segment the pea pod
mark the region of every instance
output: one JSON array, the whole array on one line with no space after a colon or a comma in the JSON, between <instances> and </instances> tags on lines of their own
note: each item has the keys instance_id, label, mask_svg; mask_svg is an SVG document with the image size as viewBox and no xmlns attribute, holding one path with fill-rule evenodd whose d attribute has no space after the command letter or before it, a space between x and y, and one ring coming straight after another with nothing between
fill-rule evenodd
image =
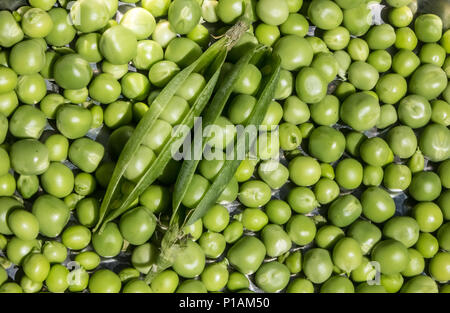
<instances>
[{"instance_id":1,"label":"pea pod","mask_svg":"<svg viewBox=\"0 0 450 313\"><path fill-rule=\"evenodd\" d=\"M112 202L119 191L121 182L125 172L130 164L134 156L143 142L148 132L152 128L167 105L181 85L186 81L191 73L198 72L206 69L210 64L214 62L216 67L213 75L204 89L181 124L192 128L195 116L199 116L208 102L211 95L218 80L221 68L226 56L226 52L229 47L234 45L241 35L246 30L247 25L242 23L238 23L221 39L215 43L196 61L182 71L173 78L155 99L149 109L140 121L124 148L115 167L100 209L100 216L99 221L94 231L104 224L104 219L110 208ZM146 171L142 178L137 182L133 189L121 203L119 207L108 215L108 221L109 221L119 216L127 210L132 203L147 187L157 179L171 158L172 145L182 133L182 127L179 127L168 142L162 147L161 151L156 159Z\"/></svg>"},{"instance_id":2,"label":"pea pod","mask_svg":"<svg viewBox=\"0 0 450 313\"><path fill-rule=\"evenodd\" d=\"M257 51L261 49L261 45L253 48L244 55L227 75L226 79L222 83L205 112L202 122L204 128L215 123L221 114L232 92L242 70L250 61ZM185 160L183 163L174 188L173 207L174 212L177 211L189 187L194 175L200 161L193 158L190 160ZM206 144L207 143L203 143L202 152Z\"/></svg>"},{"instance_id":3,"label":"pea pod","mask_svg":"<svg viewBox=\"0 0 450 313\"><path fill-rule=\"evenodd\" d=\"M186 225L190 225L205 215L207 211L214 204L233 177L242 161L237 158L231 158L230 160L226 160L221 170L217 175L214 181L204 196L195 209L196 210L190 212ZM260 96L246 124L247 125L261 125L262 122L265 116L277 86L281 69L281 60L277 55L273 55L267 63L270 74L269 74L265 85L261 92ZM244 151L244 149L249 150L248 147L254 146L252 142L246 147L247 136L242 136L238 139L233 151ZM254 137L253 141L257 139Z\"/></svg>"}]
</instances>

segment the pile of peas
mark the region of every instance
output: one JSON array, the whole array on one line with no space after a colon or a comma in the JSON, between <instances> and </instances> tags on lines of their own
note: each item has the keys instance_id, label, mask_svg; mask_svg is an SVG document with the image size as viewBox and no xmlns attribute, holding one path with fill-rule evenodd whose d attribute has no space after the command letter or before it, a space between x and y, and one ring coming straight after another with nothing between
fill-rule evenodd
<instances>
[{"instance_id":1,"label":"pile of peas","mask_svg":"<svg viewBox=\"0 0 450 313\"><path fill-rule=\"evenodd\" d=\"M416 15L417 1L407 0L220 0L79 0L67 7L68 1L29 0L27 5L12 11L0 10L0 292L53 292L132 293L250 292L251 281L263 292L320 293L397 293L450 292L450 55L450 30L445 30L440 16L430 14ZM183 229L189 239L176 254L172 266L159 274L148 284L144 278L158 258L161 237L171 213L172 191L182 162L172 160L158 179L141 194L127 213L106 224L102 232L93 231L99 220L99 207L119 156L135 128L158 95L173 77L200 57L216 35L221 34L250 11L252 25L228 55L222 78L248 49L262 43L281 58L282 69L277 87L262 124L267 133L277 133L276 139L258 143L257 154L246 157L214 206L200 219ZM192 73L180 88L149 131L125 172L121 192L126 195L154 161L207 83L202 73ZM222 115L215 123L219 130L208 138L209 146L220 151L236 138L236 125L245 124L256 104L263 79L261 69L251 62L243 69ZM223 160L202 159L182 203L184 208L195 209L224 164ZM373 25L371 7L382 3L384 24ZM112 270L103 265L113 258L125 255L129 259ZM380 272L380 282L371 283Z\"/></svg>"}]
</instances>

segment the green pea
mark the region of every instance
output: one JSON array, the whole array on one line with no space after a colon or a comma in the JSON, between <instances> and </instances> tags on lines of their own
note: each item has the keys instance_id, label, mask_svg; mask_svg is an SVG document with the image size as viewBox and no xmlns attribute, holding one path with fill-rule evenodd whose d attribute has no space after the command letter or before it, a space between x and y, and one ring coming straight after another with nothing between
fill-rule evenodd
<instances>
[{"instance_id":1,"label":"green pea","mask_svg":"<svg viewBox=\"0 0 450 313\"><path fill-rule=\"evenodd\" d=\"M361 158L368 164L374 166L383 166L393 161L393 154L389 146L382 138L378 137L374 137L365 140L360 146L360 150Z\"/></svg>"},{"instance_id":2,"label":"green pea","mask_svg":"<svg viewBox=\"0 0 450 313\"><path fill-rule=\"evenodd\" d=\"M12 113L18 105L19 103L16 92L14 91L9 91L11 92L7 92L0 94L0 111L4 116L8 116L12 114ZM6 136L6 131L5 134Z\"/></svg>"},{"instance_id":3,"label":"green pea","mask_svg":"<svg viewBox=\"0 0 450 313\"><path fill-rule=\"evenodd\" d=\"M222 234L209 231L203 233L199 239L199 244L204 252L206 257L215 259L219 257L224 252L226 245L225 237Z\"/></svg>"},{"instance_id":4,"label":"green pea","mask_svg":"<svg viewBox=\"0 0 450 313\"><path fill-rule=\"evenodd\" d=\"M420 275L411 279L405 283L400 291L402 293L438 293L438 288L436 283L431 277L422 275Z\"/></svg>"},{"instance_id":5,"label":"green pea","mask_svg":"<svg viewBox=\"0 0 450 313\"><path fill-rule=\"evenodd\" d=\"M127 28L121 25L117 25L110 28L103 33L99 43L101 53L105 58L110 63L118 65L127 63L131 61L137 54L137 41L135 36L133 32ZM117 42L121 43L118 46Z\"/></svg>"},{"instance_id":6,"label":"green pea","mask_svg":"<svg viewBox=\"0 0 450 313\"><path fill-rule=\"evenodd\" d=\"M65 267L64 266L59 264L54 264L50 269L48 276L45 281L45 283L49 291L53 293L61 293L65 291L69 286L68 279L67 279L69 272L69 270Z\"/></svg>"},{"instance_id":7,"label":"green pea","mask_svg":"<svg viewBox=\"0 0 450 313\"><path fill-rule=\"evenodd\" d=\"M248 288L249 288L249 281L247 277L241 273L237 272L232 272L229 276L229 278L227 284L227 289L231 291L235 291L242 290Z\"/></svg>"},{"instance_id":8,"label":"green pea","mask_svg":"<svg viewBox=\"0 0 450 313\"><path fill-rule=\"evenodd\" d=\"M86 270L92 270L96 268L97 268L101 261L99 255L92 251L84 251L75 256L75 261L79 263L80 266Z\"/></svg>"},{"instance_id":9,"label":"green pea","mask_svg":"<svg viewBox=\"0 0 450 313\"><path fill-rule=\"evenodd\" d=\"M106 73L102 73L94 78L89 87L89 93L90 97L99 102L105 104L109 104L115 102L119 97L122 89L120 84L112 74Z\"/></svg>"},{"instance_id":10,"label":"green pea","mask_svg":"<svg viewBox=\"0 0 450 313\"><path fill-rule=\"evenodd\" d=\"M393 153L401 158L409 158L413 156L416 151L417 147L417 139L413 131L410 127L404 126L397 126L388 131L387 141Z\"/></svg>"},{"instance_id":11,"label":"green pea","mask_svg":"<svg viewBox=\"0 0 450 313\"><path fill-rule=\"evenodd\" d=\"M201 8L197 1L179 0L175 0L170 4L168 11L168 18L170 23L176 32L180 34L187 34L198 24L201 17Z\"/></svg>"},{"instance_id":12,"label":"green pea","mask_svg":"<svg viewBox=\"0 0 450 313\"><path fill-rule=\"evenodd\" d=\"M48 150L45 145L36 140L32 139L25 139L15 142L11 147L10 155L12 168L17 172L22 175L39 175L43 173L48 169L49 165L48 154Z\"/></svg>"},{"instance_id":13,"label":"green pea","mask_svg":"<svg viewBox=\"0 0 450 313\"><path fill-rule=\"evenodd\" d=\"M11 211L12 212L15 209L21 209L23 208L23 204L16 200L16 199L8 197L0 197L0 233L6 235L11 235L13 234L7 223L7 217Z\"/></svg>"},{"instance_id":14,"label":"green pea","mask_svg":"<svg viewBox=\"0 0 450 313\"><path fill-rule=\"evenodd\" d=\"M292 160L289 164L289 168L290 178L296 185L301 186L310 186L315 184L320 178L321 171L319 163L314 159L310 157L300 156Z\"/></svg>"},{"instance_id":15,"label":"green pea","mask_svg":"<svg viewBox=\"0 0 450 313\"><path fill-rule=\"evenodd\" d=\"M260 267L256 273L255 277L256 285L260 288L266 292L275 292L284 289L288 285L290 272L286 266L276 261L265 263Z\"/></svg>"},{"instance_id":16,"label":"green pea","mask_svg":"<svg viewBox=\"0 0 450 313\"><path fill-rule=\"evenodd\" d=\"M133 266L140 272L144 274L148 273L155 262L157 257L159 253L157 247L151 243L147 243L142 245L135 247L132 253L131 260Z\"/></svg>"},{"instance_id":17,"label":"green pea","mask_svg":"<svg viewBox=\"0 0 450 313\"><path fill-rule=\"evenodd\" d=\"M363 167L358 161L354 159L349 158L343 160L339 162L336 168L336 180L340 186L346 189L354 189L360 186L363 180Z\"/></svg>"},{"instance_id":18,"label":"green pea","mask_svg":"<svg viewBox=\"0 0 450 313\"><path fill-rule=\"evenodd\" d=\"M246 182L240 186L240 190L239 199L242 204L248 207L259 207L264 205L270 200L271 196L271 191L269 186L263 182L255 180L256 181L252 181Z\"/></svg>"},{"instance_id":19,"label":"green pea","mask_svg":"<svg viewBox=\"0 0 450 313\"><path fill-rule=\"evenodd\" d=\"M438 197L441 191L441 183L439 177L436 173L430 172L419 172L413 176L411 183L409 187L409 192L413 198L419 201L432 201Z\"/></svg>"},{"instance_id":20,"label":"green pea","mask_svg":"<svg viewBox=\"0 0 450 313\"><path fill-rule=\"evenodd\" d=\"M285 232L281 226L273 224L265 226L261 233L261 237L264 244L266 248L266 252L268 256L273 257L277 257L287 252L291 247L292 243L289 235Z\"/></svg>"},{"instance_id":21,"label":"green pea","mask_svg":"<svg viewBox=\"0 0 450 313\"><path fill-rule=\"evenodd\" d=\"M186 81L182 84L178 90L177 89L176 95L182 98L191 104L195 101L204 87L206 83L205 78L201 75L197 73L191 73ZM166 110L168 110L167 108L166 106Z\"/></svg>"},{"instance_id":22,"label":"green pea","mask_svg":"<svg viewBox=\"0 0 450 313\"><path fill-rule=\"evenodd\" d=\"M390 164L385 168L384 175L383 183L386 188L393 191L402 191L407 189L411 182L411 177L412 177L410 169L407 166L399 164Z\"/></svg>"},{"instance_id":23,"label":"green pea","mask_svg":"<svg viewBox=\"0 0 450 313\"><path fill-rule=\"evenodd\" d=\"M174 271L170 270L165 270L157 275L152 281L150 286L151 286L152 291L156 293L174 293L177 287L179 282L179 278L178 276Z\"/></svg>"},{"instance_id":24,"label":"green pea","mask_svg":"<svg viewBox=\"0 0 450 313\"><path fill-rule=\"evenodd\" d=\"M328 213L328 217L331 222L336 226L341 227L346 227L352 223L360 216L362 211L362 207L360 202L357 198L350 194L338 198L334 200L329 208Z\"/></svg>"},{"instance_id":25,"label":"green pea","mask_svg":"<svg viewBox=\"0 0 450 313\"><path fill-rule=\"evenodd\" d=\"M46 241L42 248L42 253L47 259L50 263L61 263L65 261L67 257L67 248L61 243L57 241Z\"/></svg>"},{"instance_id":26,"label":"green pea","mask_svg":"<svg viewBox=\"0 0 450 313\"><path fill-rule=\"evenodd\" d=\"M76 34L76 30L73 25L69 23L69 19L68 14L66 10L62 8L54 8L50 10L49 9L48 14L52 21L53 26L49 33L45 37L46 42L50 45L61 47L66 45L70 43L74 38Z\"/></svg>"},{"instance_id":27,"label":"green pea","mask_svg":"<svg viewBox=\"0 0 450 313\"><path fill-rule=\"evenodd\" d=\"M303 278L296 278L290 282L286 290L287 293L314 293L314 287L312 283L308 280Z\"/></svg>"},{"instance_id":28,"label":"green pea","mask_svg":"<svg viewBox=\"0 0 450 313\"><path fill-rule=\"evenodd\" d=\"M2 22L0 25L0 45L6 48L11 47L23 40L24 34L21 28L16 21L13 15L9 11L3 10L0 13L0 19Z\"/></svg>"},{"instance_id":29,"label":"green pea","mask_svg":"<svg viewBox=\"0 0 450 313\"><path fill-rule=\"evenodd\" d=\"M166 0L142 0L141 3L142 7L150 12L154 17L158 17L166 15L170 4L170 1Z\"/></svg>"},{"instance_id":30,"label":"green pea","mask_svg":"<svg viewBox=\"0 0 450 313\"><path fill-rule=\"evenodd\" d=\"M429 265L431 275L436 281L443 282L447 282L450 278L450 273L448 269L446 269L450 263L450 253L446 252L440 252L434 256L430 262L430 267Z\"/></svg>"},{"instance_id":31,"label":"green pea","mask_svg":"<svg viewBox=\"0 0 450 313\"><path fill-rule=\"evenodd\" d=\"M445 72L439 67L433 64L426 64L419 67L413 74L409 83L409 88L410 92L411 92L424 97L428 100L434 99L440 95L445 89L447 85L448 80Z\"/></svg>"},{"instance_id":32,"label":"green pea","mask_svg":"<svg viewBox=\"0 0 450 313\"><path fill-rule=\"evenodd\" d=\"M216 11L219 18L222 22L229 24L233 24L239 16L240 17L244 12L244 2L241 0L226 0L222 1L219 1Z\"/></svg>"},{"instance_id":33,"label":"green pea","mask_svg":"<svg viewBox=\"0 0 450 313\"><path fill-rule=\"evenodd\" d=\"M422 132L419 138L419 145L420 149L427 158L434 162L441 162L449 158L450 154L450 150L448 145L450 138L450 132L448 128L442 125L438 124L429 124Z\"/></svg>"},{"instance_id":34,"label":"green pea","mask_svg":"<svg viewBox=\"0 0 450 313\"><path fill-rule=\"evenodd\" d=\"M182 247L176 257L172 266L173 270L179 275L185 278L192 278L197 276L201 274L205 267L205 255L203 251L200 246L196 243L188 239L186 246Z\"/></svg>"},{"instance_id":35,"label":"green pea","mask_svg":"<svg viewBox=\"0 0 450 313\"><path fill-rule=\"evenodd\" d=\"M9 173L6 174L0 177L0 195L3 196L12 196L14 193L16 189L16 182L14 178L14 176Z\"/></svg>"},{"instance_id":36,"label":"green pea","mask_svg":"<svg viewBox=\"0 0 450 313\"><path fill-rule=\"evenodd\" d=\"M71 162L85 172L90 173L94 172L97 168L104 155L104 147L99 143L92 140L88 138L81 138L74 141L70 146L68 155Z\"/></svg>"},{"instance_id":37,"label":"green pea","mask_svg":"<svg viewBox=\"0 0 450 313\"><path fill-rule=\"evenodd\" d=\"M119 254L122 248L123 244L123 238L118 226L112 222L108 222L101 233L95 233L92 237L92 244L95 250L100 256L109 258L115 256Z\"/></svg>"},{"instance_id":38,"label":"green pea","mask_svg":"<svg viewBox=\"0 0 450 313\"><path fill-rule=\"evenodd\" d=\"M325 249L331 249L336 243L338 241L343 237L345 236L344 232L339 228L335 226L331 225L325 225L318 229L315 239L315 242L318 247Z\"/></svg>"},{"instance_id":39,"label":"green pea","mask_svg":"<svg viewBox=\"0 0 450 313\"><path fill-rule=\"evenodd\" d=\"M369 258L363 257L360 265L351 272L351 277L352 281L357 282L363 282L367 281L372 280L374 279L376 274L376 270L370 262Z\"/></svg>"},{"instance_id":40,"label":"green pea","mask_svg":"<svg viewBox=\"0 0 450 313\"><path fill-rule=\"evenodd\" d=\"M402 7L397 7L389 11L389 20L392 25L396 27L405 27L409 25L412 22L413 18L413 14L411 10L408 6L400 6Z\"/></svg>"},{"instance_id":41,"label":"green pea","mask_svg":"<svg viewBox=\"0 0 450 313\"><path fill-rule=\"evenodd\" d=\"M154 31L152 35L152 39L156 42L163 48L167 47L167 46L173 39L177 37L177 34L170 23L166 20L160 20L157 24Z\"/></svg>"},{"instance_id":42,"label":"green pea","mask_svg":"<svg viewBox=\"0 0 450 313\"><path fill-rule=\"evenodd\" d=\"M310 212L314 210L318 205L315 195L309 188L303 187L295 187L289 192L287 200L292 209L296 212L305 214Z\"/></svg>"},{"instance_id":43,"label":"green pea","mask_svg":"<svg viewBox=\"0 0 450 313\"><path fill-rule=\"evenodd\" d=\"M277 41L274 47L274 52L280 56L282 68L290 71L297 70L302 67L310 65L312 61L313 57L313 53L312 48L308 41L304 38L293 35L289 35L283 37Z\"/></svg>"},{"instance_id":44,"label":"green pea","mask_svg":"<svg viewBox=\"0 0 450 313\"><path fill-rule=\"evenodd\" d=\"M7 220L9 228L10 228L14 235L23 240L31 240L36 238L39 231L39 220L31 213L25 210L21 209L17 209L8 214Z\"/></svg>"},{"instance_id":45,"label":"green pea","mask_svg":"<svg viewBox=\"0 0 450 313\"><path fill-rule=\"evenodd\" d=\"M313 24L322 29L326 30L333 29L339 26L343 20L343 13L339 6L332 1L324 0L319 0L321 1L312 2L308 9L308 15Z\"/></svg>"},{"instance_id":46,"label":"green pea","mask_svg":"<svg viewBox=\"0 0 450 313\"><path fill-rule=\"evenodd\" d=\"M238 220L242 222L244 228L245 228L251 231L258 231L262 229L268 222L268 218L266 214L261 210L257 208L247 208L241 214L236 217Z\"/></svg>"},{"instance_id":47,"label":"green pea","mask_svg":"<svg viewBox=\"0 0 450 313\"><path fill-rule=\"evenodd\" d=\"M260 240L255 237L248 236L242 238L233 245L227 253L227 257L231 265L245 275L254 273L261 265L265 255L266 251L264 244Z\"/></svg>"},{"instance_id":48,"label":"green pea","mask_svg":"<svg viewBox=\"0 0 450 313\"><path fill-rule=\"evenodd\" d=\"M287 181L289 176L289 172L287 168L282 164L275 161L270 160L261 163L258 169L258 175L270 188L274 189L278 189L282 187Z\"/></svg>"},{"instance_id":49,"label":"green pea","mask_svg":"<svg viewBox=\"0 0 450 313\"><path fill-rule=\"evenodd\" d=\"M450 191L446 190L444 191L443 191L437 201L438 206L441 208L445 220L450 220L450 208L448 200L450 195Z\"/></svg>"},{"instance_id":50,"label":"green pea","mask_svg":"<svg viewBox=\"0 0 450 313\"><path fill-rule=\"evenodd\" d=\"M207 290L205 285L202 281L193 279L189 279L184 281L180 284L176 290L176 293L207 293Z\"/></svg>"},{"instance_id":51,"label":"green pea","mask_svg":"<svg viewBox=\"0 0 450 313\"><path fill-rule=\"evenodd\" d=\"M423 14L418 17L415 22L415 31L419 40L423 42L428 43L436 42L440 40L442 36L442 30L443 28L442 21L439 16L432 14Z\"/></svg>"},{"instance_id":52,"label":"green pea","mask_svg":"<svg viewBox=\"0 0 450 313\"><path fill-rule=\"evenodd\" d=\"M377 122L380 115L380 107L378 101L373 97L365 93L356 93L351 95L345 100L341 106L340 111L340 116L343 121L354 129L358 131L362 131L367 130L375 126Z\"/></svg>"},{"instance_id":53,"label":"green pea","mask_svg":"<svg viewBox=\"0 0 450 313\"><path fill-rule=\"evenodd\" d=\"M331 276L333 267L332 261L329 253L327 250L319 248L314 248L307 251L304 258L304 263L303 270L307 278L314 283L318 284L324 282Z\"/></svg>"},{"instance_id":54,"label":"green pea","mask_svg":"<svg viewBox=\"0 0 450 313\"><path fill-rule=\"evenodd\" d=\"M193 41L187 38L174 38L168 45L165 51L165 59L175 63L182 68L183 68L189 65L194 61L201 55L202 51L201 47Z\"/></svg>"},{"instance_id":55,"label":"green pea","mask_svg":"<svg viewBox=\"0 0 450 313\"><path fill-rule=\"evenodd\" d=\"M23 240L17 237L12 237L9 241L6 250L6 255L8 259L13 263L17 265L21 265L24 259L31 251L40 249L41 244L38 240L32 239L34 240Z\"/></svg>"},{"instance_id":56,"label":"green pea","mask_svg":"<svg viewBox=\"0 0 450 313\"><path fill-rule=\"evenodd\" d=\"M429 233L420 233L419 237L416 243L415 248L422 254L424 258L431 258L437 253L439 249L439 245L438 241L434 236Z\"/></svg>"},{"instance_id":57,"label":"green pea","mask_svg":"<svg viewBox=\"0 0 450 313\"><path fill-rule=\"evenodd\" d=\"M119 276L110 270L106 269L102 269L97 271L90 277L89 282L89 291L92 293L119 293L121 286L121 282Z\"/></svg>"},{"instance_id":58,"label":"green pea","mask_svg":"<svg viewBox=\"0 0 450 313\"><path fill-rule=\"evenodd\" d=\"M354 293L354 287L352 283L347 277L339 276L334 276L330 278L321 286L320 291L320 293Z\"/></svg>"},{"instance_id":59,"label":"green pea","mask_svg":"<svg viewBox=\"0 0 450 313\"><path fill-rule=\"evenodd\" d=\"M149 74L150 82L154 85L158 87L162 87L166 85L170 81L172 77L176 75L180 70L177 64L171 61L160 61L153 64L150 69Z\"/></svg>"},{"instance_id":60,"label":"green pea","mask_svg":"<svg viewBox=\"0 0 450 313\"><path fill-rule=\"evenodd\" d=\"M68 227L63 231L61 239L63 244L68 248L74 250L79 250L83 249L90 243L91 239L91 232L87 227L79 225L73 225Z\"/></svg>"},{"instance_id":61,"label":"green pea","mask_svg":"<svg viewBox=\"0 0 450 313\"><path fill-rule=\"evenodd\" d=\"M299 245L306 245L313 241L316 233L316 227L312 219L306 216L302 215L293 215L289 221L286 226L286 231L293 242Z\"/></svg>"},{"instance_id":62,"label":"green pea","mask_svg":"<svg viewBox=\"0 0 450 313\"><path fill-rule=\"evenodd\" d=\"M400 290L403 285L404 281L404 279L401 273L397 273L397 274L388 275L384 274L381 275L380 280L381 285L383 286L388 293L396 293Z\"/></svg>"},{"instance_id":63,"label":"green pea","mask_svg":"<svg viewBox=\"0 0 450 313\"><path fill-rule=\"evenodd\" d=\"M150 293L152 292L151 288L147 285L147 283L142 280L135 278L130 281L123 287L122 292L123 293Z\"/></svg>"},{"instance_id":64,"label":"green pea","mask_svg":"<svg viewBox=\"0 0 450 313\"><path fill-rule=\"evenodd\" d=\"M450 230L450 224L448 223L447 223L440 227L438 231L437 236L439 242L439 246L443 249L447 251L450 250L450 240L449 242L448 237Z\"/></svg>"},{"instance_id":65,"label":"green pea","mask_svg":"<svg viewBox=\"0 0 450 313\"><path fill-rule=\"evenodd\" d=\"M270 200L265 207L265 211L268 217L270 222L275 224L282 225L286 223L288 223L287 222L291 216L291 209L289 205L285 202L281 200Z\"/></svg>"},{"instance_id":66,"label":"green pea","mask_svg":"<svg viewBox=\"0 0 450 313\"><path fill-rule=\"evenodd\" d=\"M432 110L431 120L436 123L445 126L449 126L450 124L450 104L444 101L440 100L435 100L431 102L431 106Z\"/></svg>"},{"instance_id":67,"label":"green pea","mask_svg":"<svg viewBox=\"0 0 450 313\"><path fill-rule=\"evenodd\" d=\"M12 135L18 138L31 138L38 139L41 135L47 123L44 113L30 105L22 105L15 111L11 118L9 122L9 129Z\"/></svg>"},{"instance_id":68,"label":"green pea","mask_svg":"<svg viewBox=\"0 0 450 313\"><path fill-rule=\"evenodd\" d=\"M327 204L331 202L339 196L340 190L338 184L333 180L329 178L321 178L316 184L314 187L314 193L317 200L320 204Z\"/></svg>"},{"instance_id":69,"label":"green pea","mask_svg":"<svg viewBox=\"0 0 450 313\"><path fill-rule=\"evenodd\" d=\"M232 243L236 242L239 238L241 238L243 234L244 228L243 224L239 221L235 220L237 221L233 221L224 229L223 234L227 243Z\"/></svg>"},{"instance_id":70,"label":"green pea","mask_svg":"<svg viewBox=\"0 0 450 313\"><path fill-rule=\"evenodd\" d=\"M33 214L35 215L39 223L39 232L43 235L47 237L53 238L58 236L66 225L69 219L70 215L69 209L65 203L61 200L53 196L49 195L42 195L34 201L32 209Z\"/></svg>"},{"instance_id":71,"label":"green pea","mask_svg":"<svg viewBox=\"0 0 450 313\"><path fill-rule=\"evenodd\" d=\"M22 41L14 46L11 50L9 57L9 64L12 69L19 75L30 75L35 74L39 72L44 68L45 62L45 52L39 42L36 40L28 40Z\"/></svg>"},{"instance_id":72,"label":"green pea","mask_svg":"<svg viewBox=\"0 0 450 313\"><path fill-rule=\"evenodd\" d=\"M44 190L48 193L58 198L63 198L69 195L72 191L74 187L74 177L72 171L68 167L61 163L57 162L52 162L47 170L41 177L41 183Z\"/></svg>"},{"instance_id":73,"label":"green pea","mask_svg":"<svg viewBox=\"0 0 450 313\"><path fill-rule=\"evenodd\" d=\"M398 273L403 271L407 268L409 260L408 250L406 248L401 242L392 239L388 239L380 242L375 246L372 252L372 260L380 263L380 270L382 274L387 274L389 275Z\"/></svg>"},{"instance_id":74,"label":"green pea","mask_svg":"<svg viewBox=\"0 0 450 313\"><path fill-rule=\"evenodd\" d=\"M30 75L24 75L19 77L17 85L16 90L17 95L20 101L26 104L30 104L34 105L41 101L44 97L47 90L44 78L39 74L32 74Z\"/></svg>"},{"instance_id":75,"label":"green pea","mask_svg":"<svg viewBox=\"0 0 450 313\"><path fill-rule=\"evenodd\" d=\"M31 253L24 258L23 263L23 270L26 275L33 281L38 282L42 282L46 279L49 274L50 268L50 264L44 255L37 253Z\"/></svg>"},{"instance_id":76,"label":"green pea","mask_svg":"<svg viewBox=\"0 0 450 313\"><path fill-rule=\"evenodd\" d=\"M343 25L349 30L352 35L357 36L361 36L365 34L369 30L371 26L372 17L372 13L370 7L360 1L353 1L351 8L347 7L343 12Z\"/></svg>"},{"instance_id":77,"label":"green pea","mask_svg":"<svg viewBox=\"0 0 450 313\"><path fill-rule=\"evenodd\" d=\"M226 286L229 276L228 270L227 269L226 264L222 263L213 263L215 264L210 264L206 266L204 270L201 274L201 280L204 284L207 290L212 292L221 290Z\"/></svg>"}]
</instances>

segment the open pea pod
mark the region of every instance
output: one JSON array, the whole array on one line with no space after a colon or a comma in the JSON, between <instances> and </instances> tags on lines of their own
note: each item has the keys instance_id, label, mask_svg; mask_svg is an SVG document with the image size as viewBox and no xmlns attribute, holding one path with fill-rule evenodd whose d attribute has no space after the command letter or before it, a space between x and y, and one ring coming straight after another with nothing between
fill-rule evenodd
<instances>
[{"instance_id":1,"label":"open pea pod","mask_svg":"<svg viewBox=\"0 0 450 313\"><path fill-rule=\"evenodd\" d=\"M204 216L209 209L215 204L223 191L234 176L238 168L242 161L237 157L225 160L224 165L216 177L204 196L195 209L189 212L186 225L190 225ZM273 98L279 79L281 67L281 61L278 55L270 55L262 68L262 73L267 73L263 87L260 92L258 100L245 126L253 125L260 126L267 112L269 105ZM253 146L258 136L249 139L249 133L245 132L242 136L238 136L237 141L233 150L235 154L241 151L249 152L249 148Z\"/></svg>"},{"instance_id":2,"label":"open pea pod","mask_svg":"<svg viewBox=\"0 0 450 313\"><path fill-rule=\"evenodd\" d=\"M261 45L258 45L249 50L235 65L220 85L211 102L203 114L202 127L204 128L214 124L221 115L227 102L231 95L234 89L234 87L244 67L251 61L255 54L267 48ZM200 160L196 160L193 156L190 160L184 160L175 184L172 204L173 208L173 216L175 216L194 176ZM207 142L202 142L202 152ZM192 155L196 149L191 149Z\"/></svg>"},{"instance_id":3,"label":"open pea pod","mask_svg":"<svg viewBox=\"0 0 450 313\"><path fill-rule=\"evenodd\" d=\"M195 117L199 116L207 104L213 92L218 80L221 70L226 58L227 53L227 49L220 49L217 54L209 54L208 58L214 57L211 69L204 69L207 71L211 70L212 74L205 87L198 97L188 113L180 124L180 126L175 128L170 138L161 150L159 154L125 198L121 202L118 208L109 212L97 225L96 229L119 216L128 210L132 204L146 188L154 182L162 173L164 169L172 157L172 152L178 149L187 135L186 128L181 126L187 126L190 130L193 126ZM151 107L139 124L132 136L125 147L125 158L129 161L132 155L127 154L134 153L142 142L148 130L157 118L167 102L165 97L163 104L157 97ZM179 86L177 79L176 83L172 80L166 88L162 92L172 97ZM115 170L123 175L124 169L119 167L124 152L122 152ZM203 69L197 62L192 65L192 69L189 73ZM102 205L102 218L107 212L107 207ZM109 196L103 201L112 199L112 194L106 194ZM110 184L116 183L116 189L120 180L118 182L112 180ZM130 141L133 149L126 150L130 145ZM145 127L140 127L142 122ZM165 90L170 87L169 91Z\"/></svg>"}]
</instances>

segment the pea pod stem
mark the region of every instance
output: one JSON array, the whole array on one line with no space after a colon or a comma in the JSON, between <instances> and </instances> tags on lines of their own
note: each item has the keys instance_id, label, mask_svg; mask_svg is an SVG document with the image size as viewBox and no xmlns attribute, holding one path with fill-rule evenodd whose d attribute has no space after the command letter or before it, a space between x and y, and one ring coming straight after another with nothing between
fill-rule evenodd
<instances>
[{"instance_id":1,"label":"pea pod stem","mask_svg":"<svg viewBox=\"0 0 450 313\"><path fill-rule=\"evenodd\" d=\"M97 231L104 223L105 216L111 208L111 204L117 197L118 192L123 176L133 157L136 153L144 140L147 133L153 126L158 118L181 85L186 81L191 73L195 72L199 72L206 68L219 56L236 44L242 35L249 27L249 23L239 23L230 29L223 38L217 41L206 50L199 59L176 75L167 85L155 99L149 109L142 118L121 153L115 167L100 208L99 220L93 231ZM158 167L152 166L131 192L116 210L108 215L108 220L112 220L127 210L130 204L152 183L153 183L168 163L170 159L165 154L163 158L159 158L152 164L157 164ZM198 117L211 96L213 89L210 94L204 93L199 98L194 106L198 106L201 110L194 110ZM174 143L169 141L161 151L170 151L171 144ZM193 118L192 113L188 116ZM199 100L204 101L202 105ZM187 123L183 125L188 125L192 123Z\"/></svg>"}]
</instances>

